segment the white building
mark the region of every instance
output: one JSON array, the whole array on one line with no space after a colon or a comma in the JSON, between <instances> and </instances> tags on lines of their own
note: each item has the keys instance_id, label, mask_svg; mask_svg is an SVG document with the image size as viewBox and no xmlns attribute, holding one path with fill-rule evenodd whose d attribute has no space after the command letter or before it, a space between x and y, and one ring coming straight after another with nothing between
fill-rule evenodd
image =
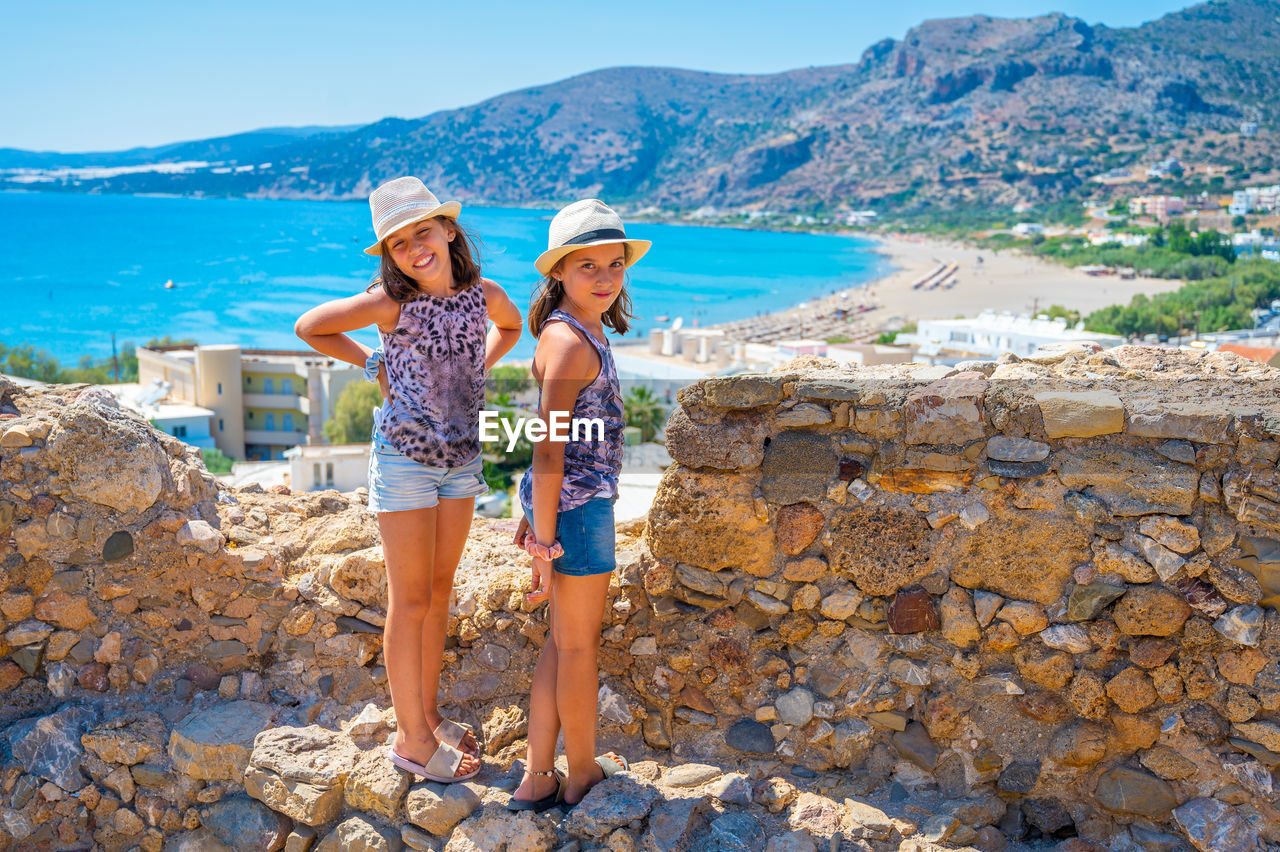
<instances>
[{"instance_id":1,"label":"white building","mask_svg":"<svg viewBox=\"0 0 1280 852\"><path fill-rule=\"evenodd\" d=\"M1043 234L1044 230L1044 226L1040 223L1026 222L1021 222L1014 225L1011 230L1014 235L1023 236L1029 236L1033 234Z\"/></svg>"},{"instance_id":2,"label":"white building","mask_svg":"<svg viewBox=\"0 0 1280 852\"><path fill-rule=\"evenodd\" d=\"M167 399L172 388L165 382L153 382L145 386L136 383L107 385L101 386L113 395L121 406L130 409L145 418L156 428L192 446L203 449L213 449L217 446L212 433L212 421L216 412L211 409L183 402L177 402Z\"/></svg>"},{"instance_id":3,"label":"white building","mask_svg":"<svg viewBox=\"0 0 1280 852\"><path fill-rule=\"evenodd\" d=\"M974 318L947 320L920 320L916 334L898 334L896 343L917 346L919 355L943 359L971 356L993 358L1005 353L1011 353L1021 356L1029 355L1042 346L1073 341L1094 341L1105 348L1122 344L1123 337L1084 331L1082 322L1071 328L1063 318L1053 319L987 311Z\"/></svg>"},{"instance_id":4,"label":"white building","mask_svg":"<svg viewBox=\"0 0 1280 852\"><path fill-rule=\"evenodd\" d=\"M297 446L283 452L289 463L289 487L296 491L313 491L331 489L345 492L368 485L368 472L370 443L356 444L312 446Z\"/></svg>"}]
</instances>

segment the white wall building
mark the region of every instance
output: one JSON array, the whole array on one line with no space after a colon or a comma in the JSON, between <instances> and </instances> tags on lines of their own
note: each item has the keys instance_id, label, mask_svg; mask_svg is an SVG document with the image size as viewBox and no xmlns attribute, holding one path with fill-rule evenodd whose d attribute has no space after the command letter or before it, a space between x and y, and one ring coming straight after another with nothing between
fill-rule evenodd
<instances>
[{"instance_id":1,"label":"white wall building","mask_svg":"<svg viewBox=\"0 0 1280 852\"><path fill-rule=\"evenodd\" d=\"M357 444L306 446L299 446L286 450L284 454L289 463L289 483L292 490L299 491L313 491L331 489L345 492L368 485L368 472L370 443Z\"/></svg>"},{"instance_id":2,"label":"white wall building","mask_svg":"<svg viewBox=\"0 0 1280 852\"><path fill-rule=\"evenodd\" d=\"M919 355L943 358L973 356L994 358L1006 352L1024 356L1047 344L1075 341L1095 341L1105 348L1122 344L1123 337L1085 331L1081 324L1071 328L1064 319L1051 319L987 311L974 318L947 320L920 320L916 334L898 334L896 343L917 346Z\"/></svg>"}]
</instances>

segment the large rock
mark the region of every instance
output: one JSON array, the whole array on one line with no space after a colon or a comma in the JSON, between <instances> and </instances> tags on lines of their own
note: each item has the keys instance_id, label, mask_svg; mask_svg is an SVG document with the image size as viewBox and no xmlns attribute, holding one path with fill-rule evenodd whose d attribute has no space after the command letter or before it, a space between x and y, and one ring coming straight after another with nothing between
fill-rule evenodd
<instances>
[{"instance_id":1,"label":"large rock","mask_svg":"<svg viewBox=\"0 0 1280 852\"><path fill-rule=\"evenodd\" d=\"M485 791L482 785L464 782L447 784L427 783L414 786L409 792L405 807L409 821L436 836L447 837L457 824L468 817L480 806Z\"/></svg>"},{"instance_id":2,"label":"large rock","mask_svg":"<svg viewBox=\"0 0 1280 852\"><path fill-rule=\"evenodd\" d=\"M340 814L344 798L342 784L338 782L327 785L313 784L282 777L274 772L250 766L244 772L243 781L247 795L262 802L272 809L306 825L317 826L330 822Z\"/></svg>"},{"instance_id":3,"label":"large rock","mask_svg":"<svg viewBox=\"0 0 1280 852\"><path fill-rule=\"evenodd\" d=\"M307 825L319 825L336 817L342 806L345 782L360 758L359 752L350 741L337 732L313 725L301 728L284 727L261 731L254 740L245 775L245 786L249 794L275 810Z\"/></svg>"},{"instance_id":4,"label":"large rock","mask_svg":"<svg viewBox=\"0 0 1280 852\"><path fill-rule=\"evenodd\" d=\"M157 439L155 431L140 420L125 414L107 394L82 393L78 399L62 411L57 424L49 435L45 450L45 462L65 480L72 495L119 512L138 512L153 506L170 477L167 456Z\"/></svg>"},{"instance_id":5,"label":"large rock","mask_svg":"<svg viewBox=\"0 0 1280 852\"><path fill-rule=\"evenodd\" d=\"M1190 615L1191 609L1182 596L1160 586L1149 585L1132 587L1115 606L1113 616L1117 626L1124 633L1131 636L1167 636L1177 633Z\"/></svg>"},{"instance_id":6,"label":"large rock","mask_svg":"<svg viewBox=\"0 0 1280 852\"><path fill-rule=\"evenodd\" d=\"M1187 802L1173 810L1173 816L1195 848L1201 852L1257 852L1260 844L1257 829L1233 808L1217 799L1199 798Z\"/></svg>"},{"instance_id":7,"label":"large rock","mask_svg":"<svg viewBox=\"0 0 1280 852\"><path fill-rule=\"evenodd\" d=\"M706 403L712 406L731 409L740 408L753 408L775 404L781 400L783 383L779 377L747 374L738 376L709 378L700 384Z\"/></svg>"},{"instance_id":8,"label":"large rock","mask_svg":"<svg viewBox=\"0 0 1280 852\"><path fill-rule=\"evenodd\" d=\"M758 513L753 493L753 484L745 478L700 473L678 467L664 475L649 514L648 532L652 554L659 559L690 564L713 571L729 568L737 568L757 576L772 574L773 534L767 519Z\"/></svg>"},{"instance_id":9,"label":"large rock","mask_svg":"<svg viewBox=\"0 0 1280 852\"><path fill-rule=\"evenodd\" d=\"M802 432L785 432L774 437L765 452L761 468L760 488L766 499L777 504L788 504L822 499L826 494L829 484L837 478L839 460L828 436Z\"/></svg>"},{"instance_id":10,"label":"large rock","mask_svg":"<svg viewBox=\"0 0 1280 852\"><path fill-rule=\"evenodd\" d=\"M499 807L491 807L458 825L450 836L442 852L549 852L555 846L556 834L549 821L535 816L532 812L513 813Z\"/></svg>"},{"instance_id":11,"label":"large rock","mask_svg":"<svg viewBox=\"0 0 1280 852\"><path fill-rule=\"evenodd\" d=\"M28 774L51 781L61 789L70 792L80 790L89 781L82 772L84 750L80 741L83 733L98 720L97 709L87 706L67 706L52 714L33 720L25 720L14 725L6 733L12 756Z\"/></svg>"},{"instance_id":12,"label":"large rock","mask_svg":"<svg viewBox=\"0 0 1280 852\"><path fill-rule=\"evenodd\" d=\"M904 437L908 444L965 444L985 437L984 416L984 398L988 385L984 375L974 372L962 372L908 392L902 411Z\"/></svg>"},{"instance_id":13,"label":"large rock","mask_svg":"<svg viewBox=\"0 0 1280 852\"><path fill-rule=\"evenodd\" d=\"M328 571L320 577L342 598L385 609L387 599L386 570L381 547L371 547L340 556L329 565Z\"/></svg>"},{"instance_id":14,"label":"large rock","mask_svg":"<svg viewBox=\"0 0 1280 852\"><path fill-rule=\"evenodd\" d=\"M391 829L381 829L361 815L355 815L340 823L314 847L313 852L398 852L403 846L399 832Z\"/></svg>"},{"instance_id":15,"label":"large rock","mask_svg":"<svg viewBox=\"0 0 1280 852\"><path fill-rule=\"evenodd\" d=\"M139 713L120 716L114 716L101 725L81 737L81 744L105 762L130 766L144 762L165 748L164 736L166 729L163 719L155 713Z\"/></svg>"},{"instance_id":16,"label":"large rock","mask_svg":"<svg viewBox=\"0 0 1280 852\"><path fill-rule=\"evenodd\" d=\"M723 418L708 424L694 422L681 407L673 411L665 431L666 447L673 459L686 467L741 471L758 468L764 457L764 440L769 434L769 421L759 414L743 412L727 412Z\"/></svg>"},{"instance_id":17,"label":"large rock","mask_svg":"<svg viewBox=\"0 0 1280 852\"><path fill-rule=\"evenodd\" d=\"M344 784L344 797L348 806L357 810L374 813L392 820L396 819L399 813L411 780L409 774L395 767L387 757L384 748L375 748L364 753L346 778Z\"/></svg>"},{"instance_id":18,"label":"large rock","mask_svg":"<svg viewBox=\"0 0 1280 852\"><path fill-rule=\"evenodd\" d=\"M629 773L620 773L595 785L575 807L565 823L566 830L575 835L584 835L598 839L606 837L615 830L647 816L656 802L663 797L657 788Z\"/></svg>"},{"instance_id":19,"label":"large rock","mask_svg":"<svg viewBox=\"0 0 1280 852\"><path fill-rule=\"evenodd\" d=\"M776 522L778 547L786 554L793 556L799 554L809 546L821 531L826 521L825 517L819 509L810 503L798 503L784 506L778 509Z\"/></svg>"},{"instance_id":20,"label":"large rock","mask_svg":"<svg viewBox=\"0 0 1280 852\"><path fill-rule=\"evenodd\" d=\"M1094 795L1095 799L1104 807L1115 812L1141 816L1154 820L1166 819L1169 813L1178 802L1173 790L1167 782L1147 773L1123 767L1115 767L1102 774L1098 780Z\"/></svg>"},{"instance_id":21,"label":"large rock","mask_svg":"<svg viewBox=\"0 0 1280 852\"><path fill-rule=\"evenodd\" d=\"M232 795L213 804L202 818L202 825L208 829L222 842L233 848L247 852L275 852L284 846L292 825L288 819L259 802L242 795Z\"/></svg>"},{"instance_id":22,"label":"large rock","mask_svg":"<svg viewBox=\"0 0 1280 852\"><path fill-rule=\"evenodd\" d=\"M929 526L918 512L888 507L853 506L833 514L826 554L833 571L852 580L864 593L881 596L892 594L902 587L912 585L930 572Z\"/></svg>"},{"instance_id":23,"label":"large rock","mask_svg":"<svg viewBox=\"0 0 1280 852\"><path fill-rule=\"evenodd\" d=\"M1087 391L1083 392L1045 392L1036 394L1034 398L1041 411L1046 434L1051 438L1076 437L1090 437L1119 432L1124 429L1124 406L1119 396L1109 391Z\"/></svg>"},{"instance_id":24,"label":"large rock","mask_svg":"<svg viewBox=\"0 0 1280 852\"><path fill-rule=\"evenodd\" d=\"M1028 599L1044 604L1052 603L1062 594L1075 566L1089 559L1091 538L1085 530L1066 515L1034 512L1000 513L974 532L958 536L948 548L945 544L935 558L951 565L951 580L969 589L983 589L1016 599Z\"/></svg>"},{"instance_id":25,"label":"large rock","mask_svg":"<svg viewBox=\"0 0 1280 852\"><path fill-rule=\"evenodd\" d=\"M1200 443L1221 444L1231 442L1230 430L1233 414L1229 408L1221 404L1185 402L1146 403L1130 412L1128 434L1150 438L1181 439Z\"/></svg>"},{"instance_id":26,"label":"large rock","mask_svg":"<svg viewBox=\"0 0 1280 852\"><path fill-rule=\"evenodd\" d=\"M178 771L197 779L208 781L239 781L249 761L256 736L272 723L277 707L250 701L233 701L196 712L185 718L171 733L168 748L170 758Z\"/></svg>"},{"instance_id":27,"label":"large rock","mask_svg":"<svg viewBox=\"0 0 1280 852\"><path fill-rule=\"evenodd\" d=\"M1064 486L1074 489L1089 489L1089 493L1105 502L1114 515L1135 516L1151 514L1180 515L1190 514L1198 489L1199 475L1194 467L1173 462L1149 450L1114 444L1104 444L1082 447L1060 458L1059 476Z\"/></svg>"}]
</instances>

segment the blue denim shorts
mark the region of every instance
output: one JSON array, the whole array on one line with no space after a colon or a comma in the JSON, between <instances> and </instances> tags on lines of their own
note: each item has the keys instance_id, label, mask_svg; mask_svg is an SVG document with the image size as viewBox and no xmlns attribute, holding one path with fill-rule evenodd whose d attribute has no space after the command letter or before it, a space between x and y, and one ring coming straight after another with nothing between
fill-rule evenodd
<instances>
[{"instance_id":1,"label":"blue denim shorts","mask_svg":"<svg viewBox=\"0 0 1280 852\"><path fill-rule=\"evenodd\" d=\"M556 538L564 548L564 554L553 561L553 568L558 573L571 576L588 576L611 573L616 566L615 553L614 498L599 497L591 499L578 507L558 513Z\"/></svg>"},{"instance_id":2,"label":"blue denim shorts","mask_svg":"<svg viewBox=\"0 0 1280 852\"><path fill-rule=\"evenodd\" d=\"M473 498L490 490L483 476L483 461L480 455L458 467L440 468L425 465L406 457L389 444L375 426L373 434L369 465L369 509L375 513L413 510L436 507L440 499Z\"/></svg>"}]
</instances>

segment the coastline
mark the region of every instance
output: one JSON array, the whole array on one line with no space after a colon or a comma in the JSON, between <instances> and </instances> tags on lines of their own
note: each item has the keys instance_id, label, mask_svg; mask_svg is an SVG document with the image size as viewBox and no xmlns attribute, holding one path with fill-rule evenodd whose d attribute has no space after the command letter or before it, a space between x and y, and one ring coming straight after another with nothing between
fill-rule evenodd
<instances>
[{"instance_id":1,"label":"coastline","mask_svg":"<svg viewBox=\"0 0 1280 852\"><path fill-rule=\"evenodd\" d=\"M815 294L791 307L743 320L707 324L702 328L723 329L736 338L762 340L807 337L823 339L840 334L857 343L872 342L881 334L921 320L976 316L986 310L1027 315L1057 305L1085 314L1113 304L1127 304L1137 293L1152 295L1177 289L1183 282L1177 279L1144 278L1122 279L1115 275L1095 276L1012 250L993 251L957 242L897 234L885 235L843 230L842 235L864 239L874 244L871 250L882 257L889 270L874 280L852 284L834 293ZM716 369L713 364L693 364L683 358L651 354L646 343L626 342L618 350L654 366L663 365L692 373L712 374ZM943 264L957 265L951 288L916 289L911 286ZM838 309L853 311L849 321L831 319Z\"/></svg>"}]
</instances>

